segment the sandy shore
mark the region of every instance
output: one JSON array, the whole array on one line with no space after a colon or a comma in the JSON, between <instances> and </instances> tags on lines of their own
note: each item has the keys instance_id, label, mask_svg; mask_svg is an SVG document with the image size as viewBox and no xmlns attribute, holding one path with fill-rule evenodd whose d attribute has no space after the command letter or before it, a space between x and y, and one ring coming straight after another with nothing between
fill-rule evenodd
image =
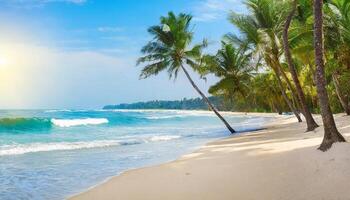
<instances>
[{"instance_id":1,"label":"sandy shore","mask_svg":"<svg viewBox=\"0 0 350 200\"><path fill-rule=\"evenodd\" d=\"M298 123L292 118L280 118L263 130L229 138L210 143L193 153L186 155L175 161L157 166L128 171L88 191L71 198L75 200L89 200L120 199L124 200L145 199L181 199L242 200L283 200L287 199L300 200L350 200L350 143L335 144L332 149L324 153L316 150L322 139L323 126L313 132L305 133L306 127L305 123ZM350 117L339 114L336 119L340 132L350 141ZM320 117L316 119L320 124Z\"/></svg>"}]
</instances>

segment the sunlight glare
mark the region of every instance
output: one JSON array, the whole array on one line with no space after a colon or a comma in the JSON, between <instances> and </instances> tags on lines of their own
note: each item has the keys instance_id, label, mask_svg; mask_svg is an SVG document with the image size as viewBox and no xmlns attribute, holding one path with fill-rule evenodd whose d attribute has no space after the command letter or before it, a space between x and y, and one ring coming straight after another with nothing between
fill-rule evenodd
<instances>
[{"instance_id":1,"label":"sunlight glare","mask_svg":"<svg viewBox=\"0 0 350 200\"><path fill-rule=\"evenodd\" d=\"M2 57L0 57L0 66L3 67L1 66L6 66L8 64L8 60L6 58Z\"/></svg>"}]
</instances>

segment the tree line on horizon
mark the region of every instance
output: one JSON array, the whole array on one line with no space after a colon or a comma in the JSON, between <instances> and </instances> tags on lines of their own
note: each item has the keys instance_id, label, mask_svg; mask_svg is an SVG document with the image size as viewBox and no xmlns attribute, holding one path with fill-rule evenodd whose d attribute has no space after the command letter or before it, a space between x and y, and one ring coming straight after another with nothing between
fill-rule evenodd
<instances>
[{"instance_id":1,"label":"tree line on horizon","mask_svg":"<svg viewBox=\"0 0 350 200\"><path fill-rule=\"evenodd\" d=\"M194 32L191 22L192 16L185 13L176 14L169 12L167 16L161 16L159 25L151 26L147 31L154 37L142 49L143 56L138 59L138 64L145 64L139 78L147 78L162 71L167 71L170 78L176 78L179 72L184 73L193 87L207 104L209 108L221 119L231 133L236 132L221 115L216 108L197 86L190 76L189 69L197 73L203 78L209 75L214 75L219 78L218 82L210 87L209 93L215 96L220 96L240 109L248 111L261 108L269 109L276 112L289 111L293 113L299 122L303 122L300 115L304 116L307 126L307 131L312 131L318 127L311 113L321 113L324 130L324 137L319 149L325 151L331 147L334 142L345 142L344 138L337 129L332 112L344 112L350 116L350 0L243 0L248 9L248 14L241 14L230 12L228 19L231 24L239 30L239 34L228 33L223 36L221 41L221 48L214 54L208 54L203 51L209 45L206 40L198 44L192 44Z\"/></svg>"},{"instance_id":2,"label":"tree line on horizon","mask_svg":"<svg viewBox=\"0 0 350 200\"><path fill-rule=\"evenodd\" d=\"M164 109L187 110L208 110L208 107L206 103L203 99L198 97L199 98L184 98L181 100L156 100L140 102L130 103L123 103L115 105L107 105L102 108L105 109ZM225 98L221 96L212 96L208 97L209 100L218 110L223 111L231 111L233 110L232 106L233 105L223 99Z\"/></svg>"}]
</instances>

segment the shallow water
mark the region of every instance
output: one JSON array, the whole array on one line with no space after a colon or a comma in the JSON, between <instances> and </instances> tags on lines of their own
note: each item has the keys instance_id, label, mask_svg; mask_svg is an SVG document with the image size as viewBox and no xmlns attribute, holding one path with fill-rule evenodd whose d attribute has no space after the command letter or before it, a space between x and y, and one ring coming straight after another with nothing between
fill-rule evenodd
<instances>
[{"instance_id":1,"label":"shallow water","mask_svg":"<svg viewBox=\"0 0 350 200\"><path fill-rule=\"evenodd\" d=\"M167 110L163 111L121 110L2 110L0 114L0 199L62 199L93 186L109 177L129 169L152 165L175 159L181 155L191 151L212 140L228 136L230 134L214 114L207 112ZM227 119L232 126L239 131L255 129L259 128L267 121L273 119L266 117L238 116L226 115Z\"/></svg>"}]
</instances>

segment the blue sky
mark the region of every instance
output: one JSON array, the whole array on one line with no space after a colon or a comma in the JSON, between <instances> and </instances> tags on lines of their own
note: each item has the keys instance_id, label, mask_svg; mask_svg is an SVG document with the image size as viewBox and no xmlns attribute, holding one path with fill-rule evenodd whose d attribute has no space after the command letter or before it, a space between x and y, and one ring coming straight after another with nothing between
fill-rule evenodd
<instances>
[{"instance_id":1,"label":"blue sky","mask_svg":"<svg viewBox=\"0 0 350 200\"><path fill-rule=\"evenodd\" d=\"M194 17L193 22L195 33L195 43L207 37L212 44L207 50L213 52L220 46L218 42L224 33L235 31L233 26L227 22L227 13L231 10L238 12L244 12L244 5L238 0L144 0L0 0L0 65L0 108L99 108L106 104L111 104L159 99L178 99L198 96L181 73L177 81L169 80L166 73L146 80L138 80L139 71L142 66L135 66L135 61L140 54L139 50L150 38L146 30L150 26L158 23L160 16L166 15L168 11L191 13ZM204 91L215 81L214 77L205 82L194 75L197 83Z\"/></svg>"}]
</instances>

